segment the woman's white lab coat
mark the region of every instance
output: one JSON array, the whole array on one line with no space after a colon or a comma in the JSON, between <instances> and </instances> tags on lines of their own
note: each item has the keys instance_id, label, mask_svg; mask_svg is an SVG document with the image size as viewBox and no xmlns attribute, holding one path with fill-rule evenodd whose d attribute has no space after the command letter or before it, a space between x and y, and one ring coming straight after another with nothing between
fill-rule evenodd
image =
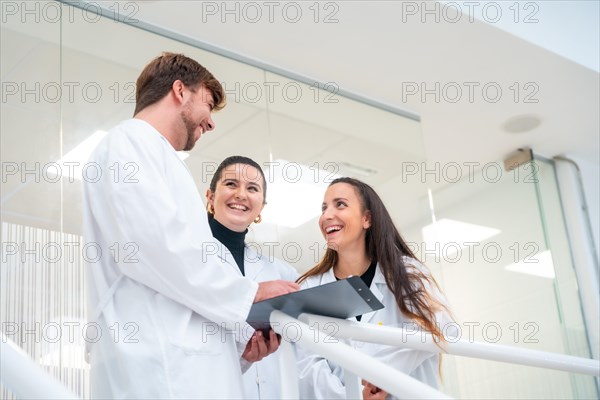
<instances>
[{"instance_id":1,"label":"woman's white lab coat","mask_svg":"<svg viewBox=\"0 0 600 400\"><path fill-rule=\"evenodd\" d=\"M102 398L239 398L243 397L240 358L246 343L231 332L238 327L241 331L259 284L240 276L237 267L226 262L209 250L214 243L201 197L188 169L165 138L149 124L132 118L113 128L98 146L88 163L88 176L84 178L84 235L87 242L89 317L87 335L90 345L92 396ZM94 249L102 251L97 258Z\"/></svg>"},{"instance_id":2,"label":"woman's white lab coat","mask_svg":"<svg viewBox=\"0 0 600 400\"><path fill-rule=\"evenodd\" d=\"M305 350L297 345L300 393L300 398L323 399L337 399L346 398L343 369L325 358ZM405 349L384 345L354 341L348 341L347 344L362 352L374 357L378 360L409 375L414 378L433 387L438 387L438 354L417 350ZM413 331L419 328L412 321L401 313L392 292L388 288L383 275L378 264L370 289L380 302L384 305L383 309L363 315L360 324L380 324L387 326L409 329ZM324 274L310 277L302 283L302 289L309 288L336 281L332 268ZM424 268L418 261L405 257L405 262L420 269ZM440 323L450 322L449 317L439 312L436 316ZM436 289L432 294L437 297L445 304L445 300Z\"/></svg>"},{"instance_id":3,"label":"woman's white lab coat","mask_svg":"<svg viewBox=\"0 0 600 400\"><path fill-rule=\"evenodd\" d=\"M280 355L278 351L259 361L249 365L243 375L244 394L246 399L281 399L281 372ZM281 279L294 282L298 277L298 271L286 263L273 257L268 250L263 252L260 247L252 245L245 246L244 264L245 276L256 282L261 282ZM219 254L228 264L237 265L233 257L224 245L220 244ZM236 266L239 274L242 274Z\"/></svg>"}]
</instances>

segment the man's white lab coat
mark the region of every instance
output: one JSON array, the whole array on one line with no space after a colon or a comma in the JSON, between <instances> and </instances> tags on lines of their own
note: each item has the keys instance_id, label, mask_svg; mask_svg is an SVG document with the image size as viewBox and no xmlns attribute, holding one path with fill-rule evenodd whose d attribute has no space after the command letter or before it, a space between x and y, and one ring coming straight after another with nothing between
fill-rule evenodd
<instances>
[{"instance_id":1,"label":"man's white lab coat","mask_svg":"<svg viewBox=\"0 0 600 400\"><path fill-rule=\"evenodd\" d=\"M229 329L243 331L244 323L257 291L258 284L239 275L237 268L206 249L214 243L201 198L189 170L166 139L150 125L142 120L126 120L110 131L94 152L85 170L88 176L84 176L84 235L90 255L94 249L101 249L100 257L88 256L89 318L101 335L88 334L95 342L90 346L92 395L97 398L242 398L240 356L250 333L240 340Z\"/></svg>"}]
</instances>

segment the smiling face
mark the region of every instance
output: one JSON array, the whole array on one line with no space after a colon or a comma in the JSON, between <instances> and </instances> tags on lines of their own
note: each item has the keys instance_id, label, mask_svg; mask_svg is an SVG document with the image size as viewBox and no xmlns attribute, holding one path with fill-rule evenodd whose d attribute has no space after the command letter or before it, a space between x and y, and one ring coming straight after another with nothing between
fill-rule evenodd
<instances>
[{"instance_id":1,"label":"smiling face","mask_svg":"<svg viewBox=\"0 0 600 400\"><path fill-rule=\"evenodd\" d=\"M349 248L356 248L356 246L364 246L366 232L371 224L370 213L365 211L357 192L352 185L345 183L337 183L328 187L324 197L322 208L322 214L319 220L319 225L322 233L327 242L329 248L341 252Z\"/></svg>"},{"instance_id":2,"label":"smiling face","mask_svg":"<svg viewBox=\"0 0 600 400\"><path fill-rule=\"evenodd\" d=\"M216 185L214 193L209 188L206 194L208 203L211 205L214 211L214 218L220 223L229 229L238 232L243 232L255 220L262 210L264 206L264 181L261 173L255 167L245 164L231 164L222 170L221 176Z\"/></svg>"},{"instance_id":3,"label":"smiling face","mask_svg":"<svg viewBox=\"0 0 600 400\"><path fill-rule=\"evenodd\" d=\"M186 131L186 142L182 150L188 151L192 149L202 134L215 128L215 124L211 117L211 114L214 107L214 101L211 92L202 85L194 92L190 90L190 95L184 104L181 113L181 119Z\"/></svg>"}]
</instances>

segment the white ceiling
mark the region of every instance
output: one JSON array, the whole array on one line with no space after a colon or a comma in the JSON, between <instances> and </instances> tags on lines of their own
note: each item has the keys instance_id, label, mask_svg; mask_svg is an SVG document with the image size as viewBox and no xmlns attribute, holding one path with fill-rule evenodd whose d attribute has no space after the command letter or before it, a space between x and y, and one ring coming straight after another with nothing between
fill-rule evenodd
<instances>
[{"instance_id":1,"label":"white ceiling","mask_svg":"<svg viewBox=\"0 0 600 400\"><path fill-rule=\"evenodd\" d=\"M296 23L287 22L283 12L286 2L278 2L269 22L269 9L260 2L261 18L256 22L254 7L244 9L244 2L140 1L134 18L171 31L324 82L335 82L342 88L419 114L422 119L427 159L445 162L486 161L500 159L518 147L530 146L538 153L548 157L566 152L596 163L599 158L599 73L497 28L502 24L489 24L464 17L457 23L446 22L442 16L437 23L430 15L423 24L420 13L414 16L407 15L407 2L422 6L423 2L377 1L352 1L320 2L319 21L315 23L314 3L300 2L303 17ZM442 85L455 82L464 88L463 99L456 103L445 101L435 102L430 94L423 103L419 96L403 96L403 86L413 82L432 88L437 81ZM547 30L551 20L555 22L559 3L567 16L573 14L573 9L586 3L561 1L550 4L537 2L539 24L529 27L529 33L539 26ZM518 135L506 133L500 126L510 117L534 113L543 123L531 132ZM473 103L469 101L465 82L498 83L504 93L498 103L488 103L476 89ZM536 88L537 103L523 103L523 96ZM513 99L515 81L522 92L518 103ZM514 16L505 12L500 21L509 26ZM294 17L294 7L287 10L288 21ZM533 10L523 8L520 21ZM322 23L326 16L338 20L333 23ZM224 6L233 11L237 5L239 12L226 14ZM591 58L598 59L598 49L592 49ZM529 81L537 85L524 88Z\"/></svg>"},{"instance_id":2,"label":"white ceiling","mask_svg":"<svg viewBox=\"0 0 600 400\"><path fill-rule=\"evenodd\" d=\"M600 59L597 52L600 47L600 28L599 24L600 8L600 1L580 0L561 1L551 0L533 2L529 1L522 1L518 3L508 1L498 2L485 0L474 3L470 8L464 3L458 6L471 17L490 24L522 39L555 53L597 72L600 70ZM449 1L440 1L448 7L457 8L457 3ZM497 18L495 14L496 9L501 10Z\"/></svg>"}]
</instances>

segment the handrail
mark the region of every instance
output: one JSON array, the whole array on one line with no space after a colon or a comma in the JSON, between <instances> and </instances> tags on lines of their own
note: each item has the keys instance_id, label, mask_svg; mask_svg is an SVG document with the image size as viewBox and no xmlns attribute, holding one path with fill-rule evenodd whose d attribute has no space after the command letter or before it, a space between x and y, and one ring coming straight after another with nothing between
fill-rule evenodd
<instances>
[{"instance_id":1,"label":"handrail","mask_svg":"<svg viewBox=\"0 0 600 400\"><path fill-rule=\"evenodd\" d=\"M309 314L302 314L296 319L276 310L271 313L271 324L277 333L284 336L286 328L291 324L299 331L294 341L314 352L337 363L346 370L371 382L397 397L402 398L428 399L432 398L451 399L448 396L425 384L342 343L327 342L328 335L314 335L314 330L308 326L330 327L332 322L336 324L337 329L335 337L434 352L444 352L450 354L511 363L566 371L589 375L600 376L600 361L554 353L495 344L469 341L447 336L448 342L443 345L443 351L436 344L431 334L412 331L370 324L362 324L352 321ZM0 382L20 398L44 399L78 399L77 395L70 391L44 370L20 348L0 332L1 339L0 346ZM298 398L298 382L289 375L284 386L286 398ZM287 342L282 345L285 361L291 364L295 363L293 351Z\"/></svg>"},{"instance_id":2,"label":"handrail","mask_svg":"<svg viewBox=\"0 0 600 400\"><path fill-rule=\"evenodd\" d=\"M279 348L281 365L286 366L292 366L289 368L282 368L281 373L281 386L282 392L279 397L283 400L290 400L299 399L299 390L297 369L295 368L296 364L296 358L294 350L290 342L282 340Z\"/></svg>"},{"instance_id":3,"label":"handrail","mask_svg":"<svg viewBox=\"0 0 600 400\"><path fill-rule=\"evenodd\" d=\"M74 393L69 390L42 368L19 347L13 342L5 336L3 332L0 332L1 337L0 348L0 380L13 394L19 398L36 399L65 399L74 400L79 398Z\"/></svg>"},{"instance_id":4,"label":"handrail","mask_svg":"<svg viewBox=\"0 0 600 400\"><path fill-rule=\"evenodd\" d=\"M447 343L442 344L443 352L435 342L431 334L412 331L408 331L404 329L368 324L363 324L353 321L320 316L311 314L301 314L297 319L311 326L316 323L317 327L322 327L333 322L338 330L334 336L338 338L349 338L360 341L383 344L426 351L437 352L483 359L572 372L589 375L600 376L600 361L567 355L511 346L473 341L447 336Z\"/></svg>"},{"instance_id":5,"label":"handrail","mask_svg":"<svg viewBox=\"0 0 600 400\"><path fill-rule=\"evenodd\" d=\"M286 339L285 335L287 327L292 326L299 331L293 340L306 348L329 359L355 374L382 388L392 395L401 398L424 399L452 399L449 396L381 362L342 343L325 343L324 335L319 335L314 341L313 334L308 325L275 309L270 316L271 325L276 332Z\"/></svg>"}]
</instances>

